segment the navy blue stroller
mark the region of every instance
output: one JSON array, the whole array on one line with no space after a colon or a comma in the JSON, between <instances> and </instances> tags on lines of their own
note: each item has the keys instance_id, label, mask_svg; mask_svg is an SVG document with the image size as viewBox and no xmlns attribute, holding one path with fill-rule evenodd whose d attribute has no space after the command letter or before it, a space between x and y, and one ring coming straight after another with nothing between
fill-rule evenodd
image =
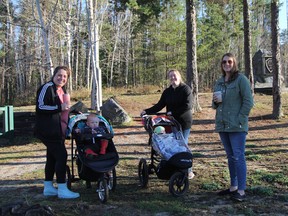
<instances>
[{"instance_id":1,"label":"navy blue stroller","mask_svg":"<svg viewBox=\"0 0 288 216\"><path fill-rule=\"evenodd\" d=\"M116 186L116 171L115 166L118 164L119 158L118 154L112 139L114 135L113 128L103 116L98 115L96 116L100 119L99 126L104 129L105 133L101 134L76 134L74 131L75 128L79 128L84 127L87 117L91 113L85 113L76 115L70 118L68 125L67 136L71 135L71 161L72 159L71 168L67 165L67 184L71 189L71 183L81 179L86 181L87 188L91 188L91 182L97 182L97 187L96 191L98 195L101 202L104 203L108 200L110 190L114 191ZM88 157L85 152L85 140L93 138L97 141L104 138L108 140L108 145L106 154L98 156L94 158ZM78 170L78 178L76 177L75 170ZM76 147L75 149L74 143L76 143Z\"/></svg>"}]
</instances>

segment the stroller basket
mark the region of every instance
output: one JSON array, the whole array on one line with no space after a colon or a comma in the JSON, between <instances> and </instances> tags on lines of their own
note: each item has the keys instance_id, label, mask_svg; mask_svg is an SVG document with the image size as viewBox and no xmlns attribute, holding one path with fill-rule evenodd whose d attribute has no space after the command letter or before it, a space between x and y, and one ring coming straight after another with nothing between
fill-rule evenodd
<instances>
[{"instance_id":1,"label":"stroller basket","mask_svg":"<svg viewBox=\"0 0 288 216\"><path fill-rule=\"evenodd\" d=\"M192 153L188 152L181 152L172 156L167 162L169 164L178 168L182 169L191 168L192 166Z\"/></svg>"},{"instance_id":2,"label":"stroller basket","mask_svg":"<svg viewBox=\"0 0 288 216\"><path fill-rule=\"evenodd\" d=\"M103 173L113 169L118 163L119 159L119 157L116 151L114 152L108 152L104 155L100 155L96 158L94 159L90 159L86 157L82 147L78 146L77 148L79 152L79 160L86 166L90 168L94 171Z\"/></svg>"}]
</instances>

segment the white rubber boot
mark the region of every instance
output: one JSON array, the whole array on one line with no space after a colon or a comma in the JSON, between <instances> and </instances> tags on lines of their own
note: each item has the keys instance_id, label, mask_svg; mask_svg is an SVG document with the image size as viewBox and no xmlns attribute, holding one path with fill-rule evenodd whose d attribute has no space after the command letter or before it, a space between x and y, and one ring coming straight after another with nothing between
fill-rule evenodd
<instances>
[{"instance_id":1,"label":"white rubber boot","mask_svg":"<svg viewBox=\"0 0 288 216\"><path fill-rule=\"evenodd\" d=\"M58 190L53 186L53 182L51 181L44 181L44 186L43 195L46 196L57 196L58 194Z\"/></svg>"},{"instance_id":2,"label":"white rubber boot","mask_svg":"<svg viewBox=\"0 0 288 216\"><path fill-rule=\"evenodd\" d=\"M58 185L58 198L69 199L77 198L81 196L79 195L81 194L77 193L71 191L67 188L67 184L65 183L61 183L59 184Z\"/></svg>"}]
</instances>

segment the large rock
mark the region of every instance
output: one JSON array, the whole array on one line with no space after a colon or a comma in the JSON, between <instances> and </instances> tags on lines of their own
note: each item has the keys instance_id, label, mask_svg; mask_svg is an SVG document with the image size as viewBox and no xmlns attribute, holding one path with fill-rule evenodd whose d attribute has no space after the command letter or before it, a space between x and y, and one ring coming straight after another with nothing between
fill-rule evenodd
<instances>
[{"instance_id":1,"label":"large rock","mask_svg":"<svg viewBox=\"0 0 288 216\"><path fill-rule=\"evenodd\" d=\"M102 109L102 113L103 117L113 124L120 124L127 123L131 121L131 119L127 113L113 98L110 98L103 104Z\"/></svg>"}]
</instances>

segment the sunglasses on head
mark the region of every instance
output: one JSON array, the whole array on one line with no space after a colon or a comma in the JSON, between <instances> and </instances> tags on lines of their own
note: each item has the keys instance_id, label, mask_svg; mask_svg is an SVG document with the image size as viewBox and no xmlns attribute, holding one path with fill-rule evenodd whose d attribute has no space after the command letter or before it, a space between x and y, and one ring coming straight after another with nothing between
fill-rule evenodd
<instances>
[{"instance_id":1,"label":"sunglasses on head","mask_svg":"<svg viewBox=\"0 0 288 216\"><path fill-rule=\"evenodd\" d=\"M225 63L231 64L234 62L231 60L225 61L227 60L223 60L222 63L223 64L227 64Z\"/></svg>"}]
</instances>

